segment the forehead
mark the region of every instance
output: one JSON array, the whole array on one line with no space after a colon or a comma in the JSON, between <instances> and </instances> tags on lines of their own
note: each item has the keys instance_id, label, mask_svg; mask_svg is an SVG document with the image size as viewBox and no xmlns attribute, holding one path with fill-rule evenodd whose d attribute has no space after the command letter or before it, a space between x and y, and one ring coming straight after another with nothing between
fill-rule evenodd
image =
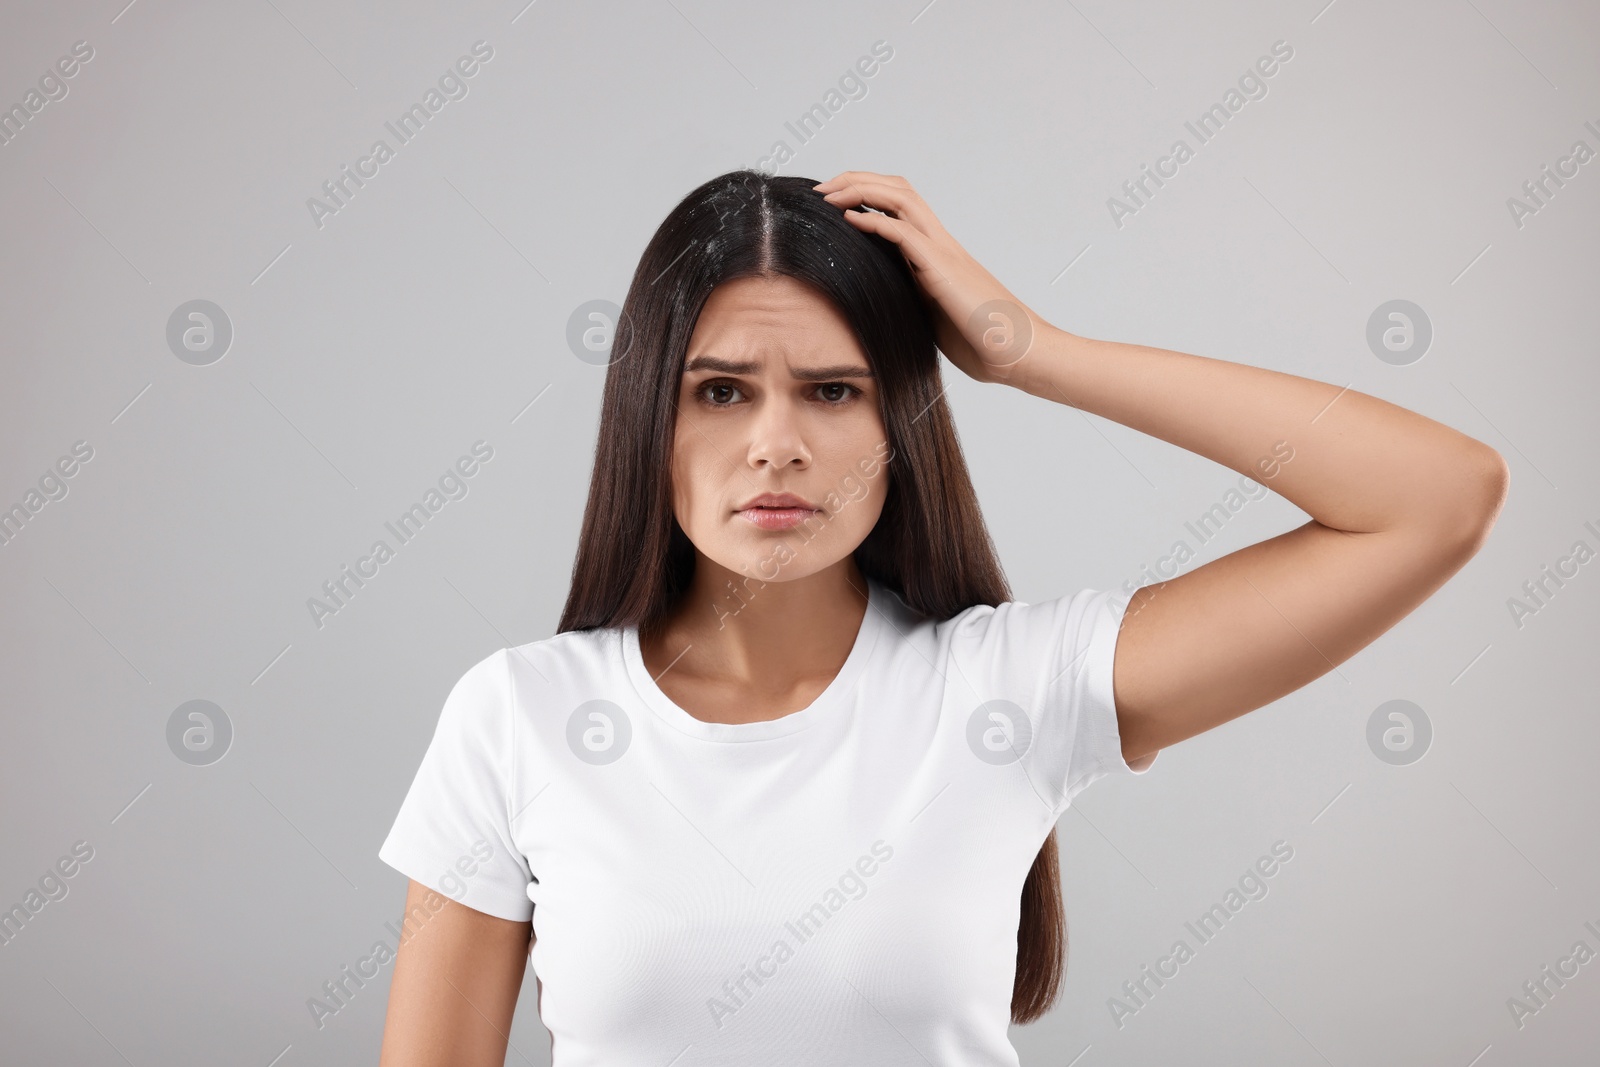
<instances>
[{"instance_id":1,"label":"forehead","mask_svg":"<svg viewBox=\"0 0 1600 1067\"><path fill-rule=\"evenodd\" d=\"M691 338L688 355L711 354L724 357L758 358L769 353L803 359L853 357L866 361L848 321L830 301L814 288L787 276L743 278L717 286L706 301Z\"/></svg>"}]
</instances>

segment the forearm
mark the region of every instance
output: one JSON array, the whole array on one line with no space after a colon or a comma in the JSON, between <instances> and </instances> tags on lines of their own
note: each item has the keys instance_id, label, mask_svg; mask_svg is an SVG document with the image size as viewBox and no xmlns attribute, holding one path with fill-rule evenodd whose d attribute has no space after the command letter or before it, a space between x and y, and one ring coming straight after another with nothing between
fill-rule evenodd
<instances>
[{"instance_id":1,"label":"forearm","mask_svg":"<svg viewBox=\"0 0 1600 1067\"><path fill-rule=\"evenodd\" d=\"M1407 528L1441 534L1459 531L1465 536L1497 511L1504 487L1504 463L1490 447L1434 420L1361 392L1281 372L1145 346L1084 338L1046 326L1005 380L1029 393L1096 414L1196 453L1264 483L1325 526L1349 532L1373 532ZM1271 462L1285 447L1292 450L1292 462Z\"/></svg>"}]
</instances>

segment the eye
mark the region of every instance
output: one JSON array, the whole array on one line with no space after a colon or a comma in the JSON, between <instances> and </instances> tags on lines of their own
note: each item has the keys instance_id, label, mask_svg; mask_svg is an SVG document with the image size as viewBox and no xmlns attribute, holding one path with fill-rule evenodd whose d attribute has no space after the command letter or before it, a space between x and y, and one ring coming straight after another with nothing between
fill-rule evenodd
<instances>
[{"instance_id":1,"label":"eye","mask_svg":"<svg viewBox=\"0 0 1600 1067\"><path fill-rule=\"evenodd\" d=\"M700 401L708 406L717 407L732 406L733 399L729 394L742 395L737 385L731 382L723 380L712 380L701 385L694 394Z\"/></svg>"},{"instance_id":2,"label":"eye","mask_svg":"<svg viewBox=\"0 0 1600 1067\"><path fill-rule=\"evenodd\" d=\"M829 382L820 384L817 391L824 401L831 405L841 405L848 402L862 391L856 387L844 382ZM834 390L841 390L838 394L834 394Z\"/></svg>"}]
</instances>

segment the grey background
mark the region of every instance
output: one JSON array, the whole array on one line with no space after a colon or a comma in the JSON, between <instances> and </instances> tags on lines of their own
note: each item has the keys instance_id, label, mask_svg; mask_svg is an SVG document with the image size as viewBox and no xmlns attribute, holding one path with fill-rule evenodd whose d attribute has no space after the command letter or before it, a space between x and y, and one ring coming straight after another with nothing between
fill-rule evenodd
<instances>
[{"instance_id":1,"label":"grey background","mask_svg":"<svg viewBox=\"0 0 1600 1067\"><path fill-rule=\"evenodd\" d=\"M1487 547L1441 591L1372 647L1299 693L1164 753L1148 777L1099 784L1059 824L1073 950L1060 1006L1014 1036L1026 1064L1580 1064L1596 1056L1600 962L1591 962L1519 1030L1505 1002L1600 923L1594 642L1600 564L1590 563L1519 629L1506 602L1600 522L1593 422L1599 161L1517 228L1505 201L1600 122L1600 13L1579 2L1284 3L751 5L684 0L616 5L199 3L7 4L0 39L0 103L9 108L79 39L96 55L0 154L0 507L10 508L80 439L95 455L0 553L4 729L0 755L0 907L14 904L78 839L96 854L0 954L0 1015L6 1063L295 1065L376 1062L390 966L319 1031L305 1001L387 933L406 886L375 857L453 681L489 651L550 635L563 600L586 488L603 372L566 348L567 316L589 299L620 300L643 245L670 205L705 178L791 145L790 175L869 169L908 176L965 246L1039 313L1071 331L1226 358L1350 386L1427 414L1499 448L1513 470L1509 502ZM1119 585L1169 549L1239 475L1113 423L945 371L984 508L1020 600ZM1119 230L1105 203L1280 38L1296 51L1255 100ZM480 38L495 58L335 216L316 227L305 203ZM495 458L320 630L305 604L481 438ZM1279 839L1295 858L1121 1030L1106 1005ZM1425 308L1435 337L1421 361L1393 367L1366 346L1367 316L1393 298ZM168 315L194 298L222 306L235 336L221 361L193 367L166 347ZM1394 767L1368 749L1367 718L1389 699L1414 700L1434 726L1426 758ZM168 716L197 698L225 708L235 735L222 761L193 767L167 748ZM881 38L895 54L807 145L785 129ZM1274 494L1243 507L1196 563L1291 528L1305 516ZM528 978L507 1061L548 1062Z\"/></svg>"}]
</instances>

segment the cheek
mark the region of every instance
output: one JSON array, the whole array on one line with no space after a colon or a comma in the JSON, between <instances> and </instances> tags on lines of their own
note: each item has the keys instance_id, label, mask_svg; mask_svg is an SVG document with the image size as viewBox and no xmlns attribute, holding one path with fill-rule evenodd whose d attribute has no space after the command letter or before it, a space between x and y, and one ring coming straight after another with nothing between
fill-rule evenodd
<instances>
[{"instance_id":1,"label":"cheek","mask_svg":"<svg viewBox=\"0 0 1600 1067\"><path fill-rule=\"evenodd\" d=\"M855 531L859 539L864 539L877 523L882 513L887 496L888 486L888 472L886 468L880 468L876 475L869 479L863 479L867 486L867 492L854 507L857 512L856 521L860 525Z\"/></svg>"},{"instance_id":2,"label":"cheek","mask_svg":"<svg viewBox=\"0 0 1600 1067\"><path fill-rule=\"evenodd\" d=\"M680 525L689 533L693 524L706 518L722 501L722 490L727 478L727 464L705 437L691 428L679 436L675 444L673 464L672 492L674 510Z\"/></svg>"},{"instance_id":3,"label":"cheek","mask_svg":"<svg viewBox=\"0 0 1600 1067\"><path fill-rule=\"evenodd\" d=\"M838 507L838 519L842 527L858 538L863 537L872 529L881 513L888 494L889 467L881 458L883 436L880 430L854 435L849 445L828 457L829 485Z\"/></svg>"}]
</instances>

